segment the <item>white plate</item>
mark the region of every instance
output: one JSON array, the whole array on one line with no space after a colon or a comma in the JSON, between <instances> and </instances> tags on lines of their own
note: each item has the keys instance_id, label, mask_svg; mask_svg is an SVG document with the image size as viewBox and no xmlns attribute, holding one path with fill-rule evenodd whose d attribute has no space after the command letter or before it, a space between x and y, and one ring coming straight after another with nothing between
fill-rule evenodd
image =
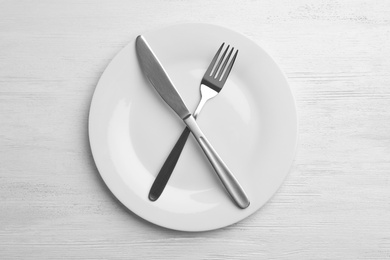
<instances>
[{"instance_id":1,"label":"white plate","mask_svg":"<svg viewBox=\"0 0 390 260\"><path fill-rule=\"evenodd\" d=\"M104 72L96 88L90 109L89 128L90 141L94 159L102 178L115 196L130 210L148 221L167 228L185 231L202 231L216 229L238 222L256 211L270 199L280 186L288 172L293 160L297 138L297 121L295 103L284 74L270 56L254 42L235 32L218 26L203 24L183 24L145 33L144 36L164 66L189 108L193 111L199 99L199 83L218 47L224 42L239 49L239 54L228 80L219 95L207 103L198 119L199 124L210 141L240 182L251 200L250 206L244 210L237 208L225 191L198 145L191 136L164 192L156 202L148 201L148 192L157 174L184 127L183 123L163 101L144 77L139 67L135 51L134 40L116 55Z\"/></svg>"}]
</instances>

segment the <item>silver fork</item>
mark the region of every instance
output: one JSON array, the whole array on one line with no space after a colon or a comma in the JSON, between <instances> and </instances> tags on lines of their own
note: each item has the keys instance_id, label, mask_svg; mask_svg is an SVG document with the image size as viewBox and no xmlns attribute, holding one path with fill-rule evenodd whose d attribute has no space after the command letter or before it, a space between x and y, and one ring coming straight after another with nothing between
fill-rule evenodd
<instances>
[{"instance_id":1,"label":"silver fork","mask_svg":"<svg viewBox=\"0 0 390 260\"><path fill-rule=\"evenodd\" d=\"M230 62L229 60L235 48L231 49L226 58L225 57L231 45L229 45L219 59L219 56L224 46L224 42L218 50L205 73L201 81L200 88L201 98L193 115L196 119L206 102L217 95L221 90L223 88L232 68L238 53L237 49ZM190 133L190 130L186 127L163 165L152 186L149 193L149 199L153 201L157 200L162 193L174 169Z\"/></svg>"}]
</instances>

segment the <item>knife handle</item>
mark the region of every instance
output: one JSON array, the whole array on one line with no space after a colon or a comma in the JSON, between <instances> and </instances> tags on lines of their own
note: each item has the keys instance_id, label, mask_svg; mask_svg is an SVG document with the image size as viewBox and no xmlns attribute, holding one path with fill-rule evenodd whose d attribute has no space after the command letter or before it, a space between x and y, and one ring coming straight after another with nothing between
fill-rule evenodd
<instances>
[{"instance_id":1,"label":"knife handle","mask_svg":"<svg viewBox=\"0 0 390 260\"><path fill-rule=\"evenodd\" d=\"M155 180L154 181L149 193L149 198L152 202L158 199L162 193L175 167L188 138L189 134L191 131L186 127L179 138L162 167Z\"/></svg>"},{"instance_id":2,"label":"knife handle","mask_svg":"<svg viewBox=\"0 0 390 260\"><path fill-rule=\"evenodd\" d=\"M187 126L191 131L201 147L214 169L223 185L234 201L239 207L243 209L249 206L250 202L242 187L229 169L220 157L206 138L196 122L194 117L191 115L184 119Z\"/></svg>"}]
</instances>

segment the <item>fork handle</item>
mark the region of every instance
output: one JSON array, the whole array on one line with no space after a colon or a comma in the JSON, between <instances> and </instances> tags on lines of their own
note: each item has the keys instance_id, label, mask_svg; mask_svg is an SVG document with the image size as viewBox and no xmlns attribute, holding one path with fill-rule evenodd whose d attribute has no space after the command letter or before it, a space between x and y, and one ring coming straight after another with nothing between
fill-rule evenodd
<instances>
[{"instance_id":1,"label":"fork handle","mask_svg":"<svg viewBox=\"0 0 390 260\"><path fill-rule=\"evenodd\" d=\"M194 117L191 115L183 120L184 121L193 134L195 138L203 150L206 156L210 162L218 176L223 185L238 207L244 209L249 206L250 202L247 196L238 181L220 157L206 138L196 122Z\"/></svg>"},{"instance_id":2,"label":"fork handle","mask_svg":"<svg viewBox=\"0 0 390 260\"><path fill-rule=\"evenodd\" d=\"M177 163L183 149L188 138L190 131L187 126L183 131L180 137L176 143L174 147L167 158L156 178L150 190L149 194L149 198L152 202L158 199L162 193L175 167Z\"/></svg>"}]
</instances>

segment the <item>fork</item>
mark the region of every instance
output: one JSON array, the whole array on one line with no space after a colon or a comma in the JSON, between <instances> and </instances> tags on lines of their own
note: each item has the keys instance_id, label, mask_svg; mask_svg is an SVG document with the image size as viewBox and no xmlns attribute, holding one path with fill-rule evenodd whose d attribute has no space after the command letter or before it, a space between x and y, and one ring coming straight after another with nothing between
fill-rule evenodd
<instances>
[{"instance_id":1,"label":"fork","mask_svg":"<svg viewBox=\"0 0 390 260\"><path fill-rule=\"evenodd\" d=\"M217 95L222 89L230 73L238 53L237 49L229 63L229 60L234 50L232 47L225 60L225 57L230 47L230 45L226 48L220 58L219 57L225 43L222 44L212 60L201 81L200 86L201 98L193 114L194 118L196 119L206 102ZM149 192L149 199L153 201L157 200L162 193L175 167L190 133L190 130L186 127L167 158L155 180Z\"/></svg>"}]
</instances>

